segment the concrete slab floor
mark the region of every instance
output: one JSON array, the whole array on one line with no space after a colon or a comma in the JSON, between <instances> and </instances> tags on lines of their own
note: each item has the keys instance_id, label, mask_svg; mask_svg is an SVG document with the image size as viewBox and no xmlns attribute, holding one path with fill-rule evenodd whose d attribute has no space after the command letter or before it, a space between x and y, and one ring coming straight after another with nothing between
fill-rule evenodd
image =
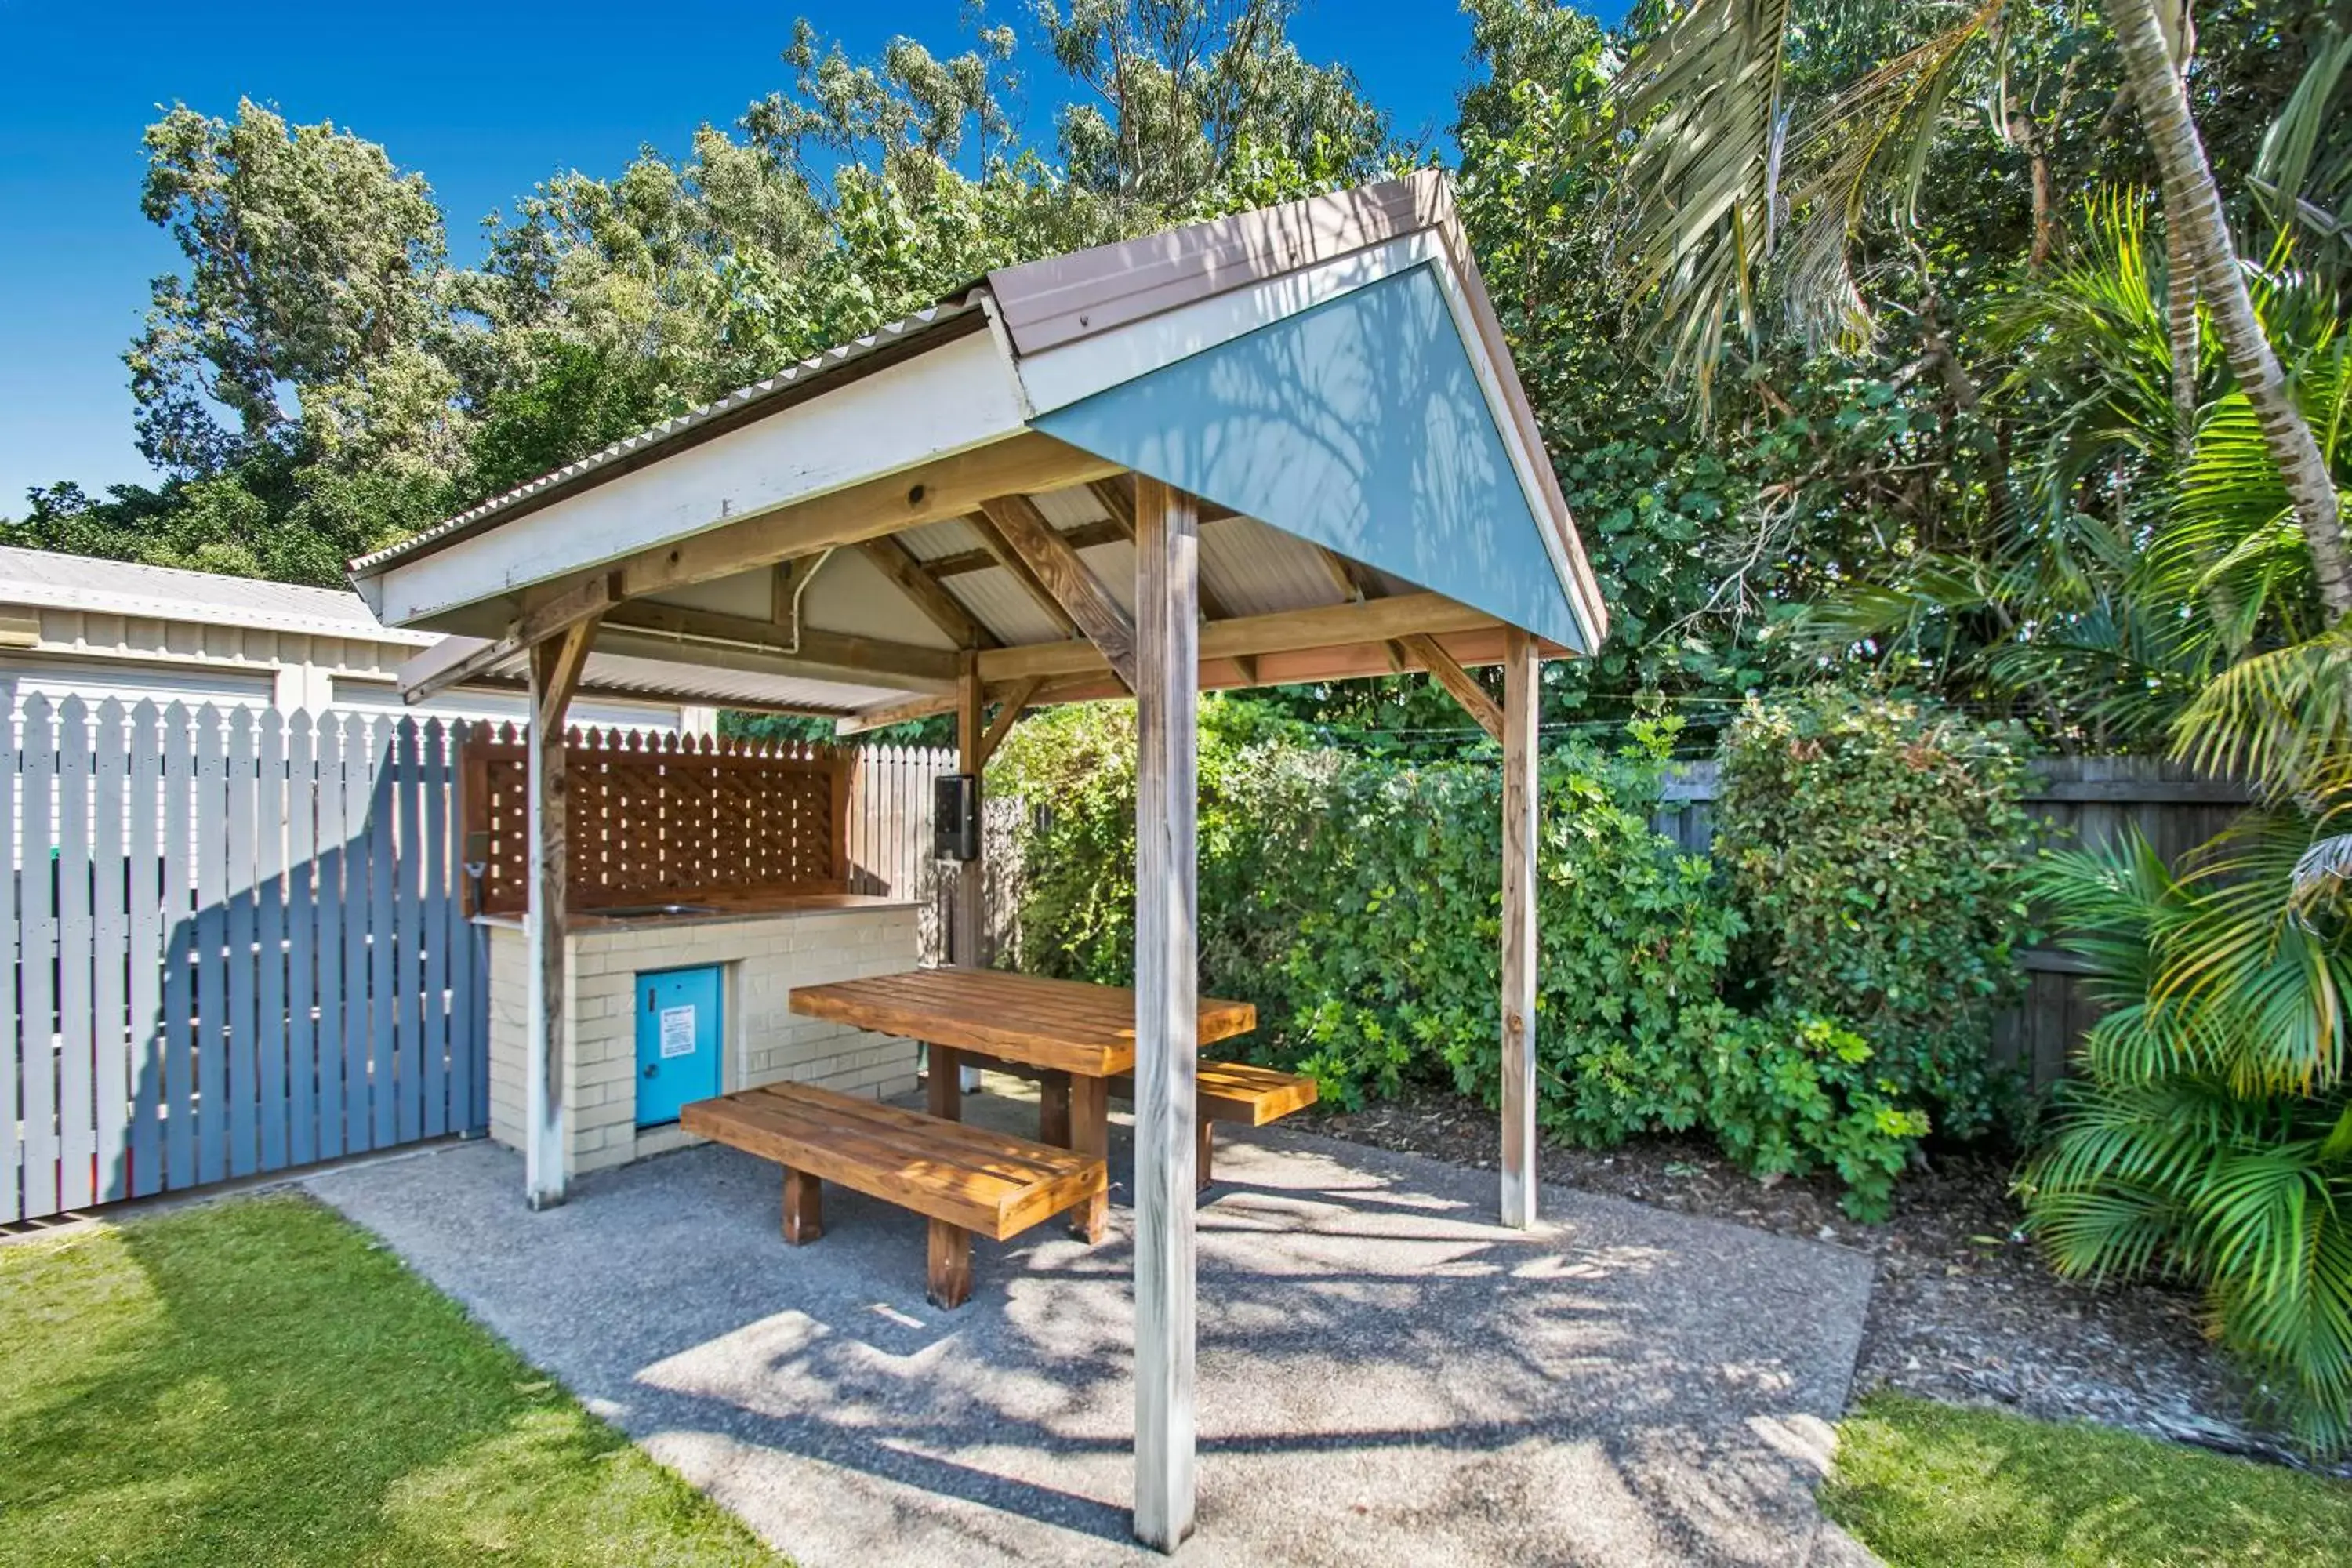
<instances>
[{"instance_id":1,"label":"concrete slab floor","mask_svg":"<svg viewBox=\"0 0 2352 1568\"><path fill-rule=\"evenodd\" d=\"M1845 1401L1871 1285L1871 1264L1856 1253L1549 1187L1538 1232L1496 1226L1496 1175L1274 1129L1227 1136L1222 1128L1218 1182L1199 1210L1199 1525L1178 1560L1193 1564L1799 1563L1852 1560L1853 1545L1819 1521L1811 1494ZM924 1222L892 1206L831 1188L822 1241L795 1250L782 1243L778 1169L728 1149L698 1147L583 1180L567 1205L535 1215L523 1207L519 1157L476 1142L410 1160L314 1177L311 1191L382 1237L427 1279L805 1568L1158 1561L1129 1540L1132 1317L1125 1189L1115 1190L1111 1239L1089 1250L1051 1222L1006 1245L976 1242L974 1300L951 1314L924 1301ZM969 1100L972 1118L1034 1131L1034 1108L991 1093Z\"/></svg>"}]
</instances>

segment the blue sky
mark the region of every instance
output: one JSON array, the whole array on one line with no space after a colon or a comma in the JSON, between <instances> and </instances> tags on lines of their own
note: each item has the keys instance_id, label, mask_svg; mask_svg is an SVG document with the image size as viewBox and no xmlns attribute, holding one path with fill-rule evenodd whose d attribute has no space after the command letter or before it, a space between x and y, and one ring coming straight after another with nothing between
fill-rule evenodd
<instances>
[{"instance_id":1,"label":"blue sky","mask_svg":"<svg viewBox=\"0 0 2352 1568\"><path fill-rule=\"evenodd\" d=\"M795 13L866 55L899 32L942 48L961 41L961 0L805 0L765 12L717 0L662 0L661 5L420 3L391 7L256 0L226 9L121 0L61 4L0 0L0 58L8 61L8 90L0 96L0 516L19 512L27 485L71 478L89 488L148 476L131 439L131 405L119 354L139 328L151 276L174 268L178 252L137 210L141 132L161 106L181 100L208 113L230 114L240 94L272 102L299 122L328 118L386 146L398 165L425 173L448 216L455 257L475 258L478 219L560 167L609 174L644 142L679 154L700 121L730 122L751 99L784 83L778 54ZM1469 28L1454 0L1304 0L1296 37L1312 59L1346 58L1406 132L1442 130L1466 70ZM994 0L992 15L1019 16L1026 0Z\"/></svg>"}]
</instances>

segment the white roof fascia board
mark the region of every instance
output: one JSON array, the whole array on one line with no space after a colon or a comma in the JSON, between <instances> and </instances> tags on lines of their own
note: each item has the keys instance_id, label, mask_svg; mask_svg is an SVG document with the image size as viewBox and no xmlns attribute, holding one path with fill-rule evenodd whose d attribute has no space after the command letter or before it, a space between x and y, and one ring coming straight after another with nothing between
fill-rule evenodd
<instances>
[{"instance_id":1,"label":"white roof fascia board","mask_svg":"<svg viewBox=\"0 0 2352 1568\"><path fill-rule=\"evenodd\" d=\"M1023 357L1016 362L1030 404L1037 413L1051 412L1226 342L1425 262L1443 260L1443 243L1435 231L1423 229L1294 272L1225 291L1126 325Z\"/></svg>"},{"instance_id":2,"label":"white roof fascia board","mask_svg":"<svg viewBox=\"0 0 2352 1568\"><path fill-rule=\"evenodd\" d=\"M704 531L1019 434L1026 427L1020 385L991 334L973 331L757 421L413 559L394 561L355 581L373 611L387 625L408 626Z\"/></svg>"}]
</instances>

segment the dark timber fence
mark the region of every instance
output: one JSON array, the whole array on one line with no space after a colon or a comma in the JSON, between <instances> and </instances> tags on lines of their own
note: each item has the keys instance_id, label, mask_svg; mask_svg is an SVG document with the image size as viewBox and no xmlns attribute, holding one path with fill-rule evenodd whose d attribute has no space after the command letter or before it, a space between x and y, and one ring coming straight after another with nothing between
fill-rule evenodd
<instances>
[{"instance_id":1,"label":"dark timber fence","mask_svg":"<svg viewBox=\"0 0 2352 1568\"><path fill-rule=\"evenodd\" d=\"M2140 757L2065 757L2039 760L2023 804L2043 825L2042 842L2052 847L2104 847L2136 827L2168 863L2177 867L2190 851L2223 829L2250 802L2242 784L2212 779L2169 760ZM2074 1048L2097 1016L2082 981L2081 961L2054 946L2041 946L2021 954L2027 986L2019 1003L1995 1022L1994 1061L2019 1072L2036 1092L2067 1074ZM1717 763L1707 761L1684 764L1664 788L1655 826L1695 854L1712 851L1718 786Z\"/></svg>"},{"instance_id":2,"label":"dark timber fence","mask_svg":"<svg viewBox=\"0 0 2352 1568\"><path fill-rule=\"evenodd\" d=\"M0 902L0 951L14 958L14 984L0 994L0 1223L214 1183L484 1127L487 1110L482 947L457 908L454 789L463 724L261 710L32 699L20 707L5 760L12 797L0 817L0 863L13 867L14 897Z\"/></svg>"}]
</instances>

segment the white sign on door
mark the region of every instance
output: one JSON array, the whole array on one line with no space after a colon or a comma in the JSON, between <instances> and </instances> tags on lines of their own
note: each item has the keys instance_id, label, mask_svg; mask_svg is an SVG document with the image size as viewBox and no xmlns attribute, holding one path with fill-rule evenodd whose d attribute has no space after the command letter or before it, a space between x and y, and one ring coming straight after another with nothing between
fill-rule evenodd
<instances>
[{"instance_id":1,"label":"white sign on door","mask_svg":"<svg viewBox=\"0 0 2352 1568\"><path fill-rule=\"evenodd\" d=\"M697 1045L697 1010L693 1004L662 1009L659 1016L659 1054L664 1058L693 1055Z\"/></svg>"}]
</instances>

